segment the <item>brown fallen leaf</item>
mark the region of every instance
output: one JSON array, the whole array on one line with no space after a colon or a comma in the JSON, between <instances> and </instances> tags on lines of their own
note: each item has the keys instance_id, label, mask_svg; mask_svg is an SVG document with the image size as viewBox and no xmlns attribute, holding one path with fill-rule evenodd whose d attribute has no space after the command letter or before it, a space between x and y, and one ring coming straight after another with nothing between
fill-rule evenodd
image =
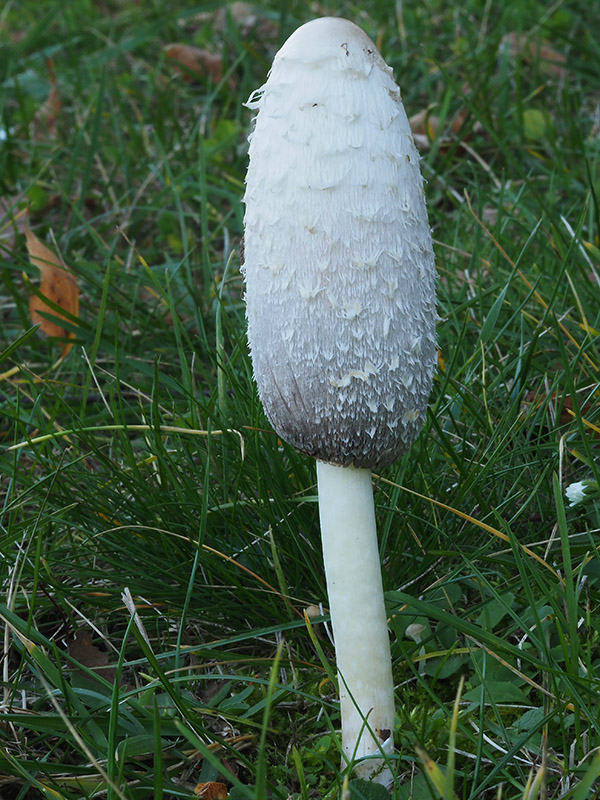
<instances>
[{"instance_id":1,"label":"brown fallen leaf","mask_svg":"<svg viewBox=\"0 0 600 800\"><path fill-rule=\"evenodd\" d=\"M547 75L559 79L565 76L567 59L565 55L554 49L547 40L532 39L529 35L512 32L502 37L499 50L507 49L510 56L514 57L519 56L529 64L539 61L540 70Z\"/></svg>"},{"instance_id":2,"label":"brown fallen leaf","mask_svg":"<svg viewBox=\"0 0 600 800\"><path fill-rule=\"evenodd\" d=\"M267 16L264 9L259 6L246 2L233 2L225 8L219 8L215 15L215 27L222 31L227 31L228 15L238 27L242 38L252 36L253 40L261 42L275 39L278 34L279 25L277 20Z\"/></svg>"},{"instance_id":3,"label":"brown fallen leaf","mask_svg":"<svg viewBox=\"0 0 600 800\"><path fill-rule=\"evenodd\" d=\"M428 144L437 138L440 132L440 120L438 116L431 114L429 109L425 109L411 116L409 123L414 136L419 137L426 137ZM467 111L463 107L450 121L446 120L444 124L444 131L448 134L458 134L463 126L467 116Z\"/></svg>"},{"instance_id":4,"label":"brown fallen leaf","mask_svg":"<svg viewBox=\"0 0 600 800\"><path fill-rule=\"evenodd\" d=\"M196 77L210 77L216 84L223 78L222 61L221 57L203 49L192 46L179 43L171 43L164 47L167 58L175 62L183 68L180 71L186 80L192 80Z\"/></svg>"},{"instance_id":5,"label":"brown fallen leaf","mask_svg":"<svg viewBox=\"0 0 600 800\"><path fill-rule=\"evenodd\" d=\"M198 797L204 800L228 800L229 794L225 784L211 781L211 782L200 783L195 787L194 792Z\"/></svg>"},{"instance_id":6,"label":"brown fallen leaf","mask_svg":"<svg viewBox=\"0 0 600 800\"><path fill-rule=\"evenodd\" d=\"M79 308L79 292L75 276L58 256L42 243L25 223L24 229L29 257L32 264L40 270L41 280L39 289L42 295L54 304L62 309L70 315L77 317ZM39 312L45 312L59 319L70 319L67 315L63 315L37 295L32 294L28 303L33 324L40 324L40 331L48 337L73 338L74 332L68 332L57 322L42 316ZM62 357L64 358L72 347L72 343L65 342L62 347Z\"/></svg>"},{"instance_id":7,"label":"brown fallen leaf","mask_svg":"<svg viewBox=\"0 0 600 800\"><path fill-rule=\"evenodd\" d=\"M97 672L110 683L114 683L116 675L116 669L108 666L110 662L108 654L97 647L93 644L91 632L85 630L78 630L75 638L68 643L68 654L82 665Z\"/></svg>"},{"instance_id":8,"label":"brown fallen leaf","mask_svg":"<svg viewBox=\"0 0 600 800\"><path fill-rule=\"evenodd\" d=\"M270 16L268 10L259 4L235 0L237 2L228 2L225 7L220 7L214 11L201 12L191 18L186 32L192 35L203 27L209 25L214 32L229 35L230 22L237 26L239 33L243 39L249 39L252 47L261 46L274 47L279 34L279 18Z\"/></svg>"},{"instance_id":9,"label":"brown fallen leaf","mask_svg":"<svg viewBox=\"0 0 600 800\"><path fill-rule=\"evenodd\" d=\"M432 112L431 108L425 109L411 116L409 122L414 138L419 150L429 150L433 141L442 136L441 145L442 150L447 149L451 141L460 134L462 141L468 141L474 133L480 133L483 128L477 120L467 132L461 133L467 118L467 110L464 106L454 116L444 119L444 126L440 130L440 118Z\"/></svg>"},{"instance_id":10,"label":"brown fallen leaf","mask_svg":"<svg viewBox=\"0 0 600 800\"><path fill-rule=\"evenodd\" d=\"M565 425L574 420L576 416L573 410L574 406L573 398L570 394L565 395L561 395L555 391L550 394L550 400L554 407L560 407L560 414L558 420L561 425ZM522 412L527 413L530 406L534 405L535 409L541 407L547 400L542 391L538 390L530 390L524 395L522 406ZM595 416L594 412L597 406L590 402L585 402L579 406L581 415L584 419L590 415ZM591 425L592 435L598 435L595 432L595 426Z\"/></svg>"}]
</instances>

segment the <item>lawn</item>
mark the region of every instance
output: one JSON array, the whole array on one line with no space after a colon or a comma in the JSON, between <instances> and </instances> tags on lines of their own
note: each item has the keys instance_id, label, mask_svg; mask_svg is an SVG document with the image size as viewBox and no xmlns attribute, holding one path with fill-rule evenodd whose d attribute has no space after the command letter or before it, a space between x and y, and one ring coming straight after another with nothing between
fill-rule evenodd
<instances>
[{"instance_id":1,"label":"lawn","mask_svg":"<svg viewBox=\"0 0 600 800\"><path fill-rule=\"evenodd\" d=\"M353 779L341 763L336 677L320 542L314 463L277 438L260 406L248 354L240 262L250 94L264 82L275 51L300 23L325 13L349 17L367 30L394 71L420 152L438 268L439 364L424 429L404 460L373 477L396 691L395 799L592 798L600 788L600 202L600 17L580 2L511 2L325 3L203 4L83 0L7 1L0 10L0 550L3 697L0 716L0 798L9 800L226 798L233 800L379 800L387 791ZM59 294L49 288L48 261L67 264L77 281L60 269Z\"/></svg>"}]
</instances>

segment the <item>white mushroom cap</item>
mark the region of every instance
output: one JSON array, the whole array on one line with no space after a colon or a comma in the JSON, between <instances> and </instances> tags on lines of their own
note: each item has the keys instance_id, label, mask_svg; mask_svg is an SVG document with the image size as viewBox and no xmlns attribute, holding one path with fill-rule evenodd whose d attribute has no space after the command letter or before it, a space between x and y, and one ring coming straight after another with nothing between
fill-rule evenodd
<instances>
[{"instance_id":1,"label":"white mushroom cap","mask_svg":"<svg viewBox=\"0 0 600 800\"><path fill-rule=\"evenodd\" d=\"M393 462L411 446L422 424L436 364L434 259L417 152L396 83L373 42L359 27L344 19L320 18L300 27L277 53L266 84L251 97L248 106L258 110L250 143L245 204L245 272L249 343L260 396L269 419L280 436L305 453L336 464L377 469Z\"/></svg>"},{"instance_id":2,"label":"white mushroom cap","mask_svg":"<svg viewBox=\"0 0 600 800\"><path fill-rule=\"evenodd\" d=\"M391 69L386 65L373 42L362 29L349 20L333 17L324 17L310 21L296 30L287 40L275 56L273 70L277 69L280 61L299 62L305 67L315 67L321 70L326 63L333 69L351 70L367 75L372 71L374 61L382 69L391 74Z\"/></svg>"}]
</instances>

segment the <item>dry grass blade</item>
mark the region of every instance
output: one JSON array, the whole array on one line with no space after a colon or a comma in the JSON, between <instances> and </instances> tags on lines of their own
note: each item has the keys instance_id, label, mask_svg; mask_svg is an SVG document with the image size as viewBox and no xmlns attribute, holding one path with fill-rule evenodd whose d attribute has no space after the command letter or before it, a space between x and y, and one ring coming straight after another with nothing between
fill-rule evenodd
<instances>
[{"instance_id":1,"label":"dry grass blade","mask_svg":"<svg viewBox=\"0 0 600 800\"><path fill-rule=\"evenodd\" d=\"M175 426L160 426L160 432L167 434L175 434L205 436L220 436L229 433L236 434L240 440L240 448L242 461L244 458L244 440L240 431L234 429L216 430L209 431L186 428ZM155 430L153 426L142 424L137 424L125 425L115 424L111 425L93 426L79 429L79 432L98 431L148 431ZM53 433L34 437L26 441L20 442L7 448L9 450L16 450L21 449L29 445L36 444L60 437L67 437L78 432L75 428L71 430L63 430Z\"/></svg>"},{"instance_id":2,"label":"dry grass blade","mask_svg":"<svg viewBox=\"0 0 600 800\"><path fill-rule=\"evenodd\" d=\"M380 476L375 476L385 483L429 502L450 512L508 543L511 541L508 535L460 510L452 507L442 502L426 496ZM557 572L545 561L537 554L525 545L518 543L523 552L534 559L552 573L557 579L562 580Z\"/></svg>"},{"instance_id":3,"label":"dry grass blade","mask_svg":"<svg viewBox=\"0 0 600 800\"><path fill-rule=\"evenodd\" d=\"M515 270L519 276L545 311L556 320L559 327L576 348L579 349L579 344L568 330L562 320L557 318L553 311L549 308L548 304L525 275L521 269ZM512 268L515 268L515 264L506 251L500 244L482 220L478 217L473 208L468 194L465 190L465 197L470 213ZM596 375L598 371L598 366L590 356L584 351L583 356Z\"/></svg>"}]
</instances>

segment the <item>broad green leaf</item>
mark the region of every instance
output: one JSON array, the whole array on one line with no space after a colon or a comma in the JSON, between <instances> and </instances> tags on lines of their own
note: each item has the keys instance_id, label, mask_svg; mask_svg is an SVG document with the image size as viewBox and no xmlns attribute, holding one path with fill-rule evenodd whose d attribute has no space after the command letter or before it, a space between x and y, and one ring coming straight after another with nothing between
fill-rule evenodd
<instances>
[{"instance_id":1,"label":"broad green leaf","mask_svg":"<svg viewBox=\"0 0 600 800\"><path fill-rule=\"evenodd\" d=\"M496 597L486 604L477 618L477 624L492 632L494 629L507 614L514 600L514 593L508 593L497 600Z\"/></svg>"},{"instance_id":2,"label":"broad green leaf","mask_svg":"<svg viewBox=\"0 0 600 800\"><path fill-rule=\"evenodd\" d=\"M547 122L544 113L537 109L526 109L523 114L523 126L525 137L530 140L535 141L542 139L545 135L547 130Z\"/></svg>"},{"instance_id":3,"label":"broad green leaf","mask_svg":"<svg viewBox=\"0 0 600 800\"><path fill-rule=\"evenodd\" d=\"M117 760L120 761L138 756L153 754L155 747L155 738L152 734L144 735L136 735L128 737L119 742L117 746ZM166 747L168 744L167 740L161 738L161 747Z\"/></svg>"},{"instance_id":4,"label":"broad green leaf","mask_svg":"<svg viewBox=\"0 0 600 800\"><path fill-rule=\"evenodd\" d=\"M390 794L382 785L359 779L355 779L350 781L348 786L351 800L390 800Z\"/></svg>"},{"instance_id":5,"label":"broad green leaf","mask_svg":"<svg viewBox=\"0 0 600 800\"><path fill-rule=\"evenodd\" d=\"M527 695L514 683L507 681L491 681L487 680L484 685L484 703L515 703L528 704L530 701ZM464 693L463 700L479 703L481 696L481 687L477 686Z\"/></svg>"}]
</instances>

